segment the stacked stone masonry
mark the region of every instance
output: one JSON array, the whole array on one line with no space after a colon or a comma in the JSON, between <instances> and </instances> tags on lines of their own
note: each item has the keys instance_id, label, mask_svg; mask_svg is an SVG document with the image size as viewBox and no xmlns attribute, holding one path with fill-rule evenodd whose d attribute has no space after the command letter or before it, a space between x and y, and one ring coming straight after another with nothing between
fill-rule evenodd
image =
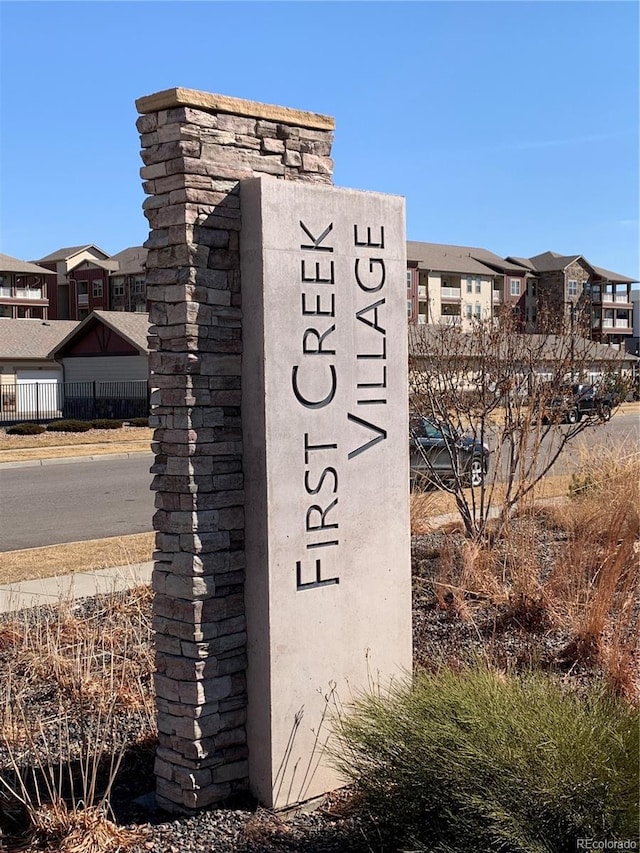
<instances>
[{"instance_id":1,"label":"stacked stone masonry","mask_svg":"<svg viewBox=\"0 0 640 853\"><path fill-rule=\"evenodd\" d=\"M267 174L279 179L332 184L332 118L222 98L224 111L207 105L217 97L193 92L193 108L182 90L174 90L180 97L161 92L166 108L154 108L155 95L138 101L143 166L144 211L150 225L147 267L147 294L150 301L153 428L156 551L153 580L159 744L156 762L158 804L174 812L206 807L248 787L248 758L246 742L246 633L244 601L244 509L241 409L242 302L239 247L241 223L239 180Z\"/></svg>"}]
</instances>

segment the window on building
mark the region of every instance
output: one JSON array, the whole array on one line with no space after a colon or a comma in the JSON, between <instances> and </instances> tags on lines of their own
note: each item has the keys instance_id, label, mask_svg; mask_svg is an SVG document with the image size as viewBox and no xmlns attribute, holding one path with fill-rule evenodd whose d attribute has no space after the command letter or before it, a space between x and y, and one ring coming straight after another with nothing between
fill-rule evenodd
<instances>
[{"instance_id":1,"label":"window on building","mask_svg":"<svg viewBox=\"0 0 640 853\"><path fill-rule=\"evenodd\" d=\"M144 277L136 277L134 280L134 285L133 290L134 294L141 295L139 294L144 294L145 290L145 281Z\"/></svg>"},{"instance_id":2,"label":"window on building","mask_svg":"<svg viewBox=\"0 0 640 853\"><path fill-rule=\"evenodd\" d=\"M482 313L481 305L477 302L474 307L474 317L477 319L481 319Z\"/></svg>"},{"instance_id":3,"label":"window on building","mask_svg":"<svg viewBox=\"0 0 640 853\"><path fill-rule=\"evenodd\" d=\"M578 284L577 280L568 280L568 296L577 296L578 292Z\"/></svg>"},{"instance_id":4,"label":"window on building","mask_svg":"<svg viewBox=\"0 0 640 853\"><path fill-rule=\"evenodd\" d=\"M406 277L407 287L409 290L412 286L412 274L411 270L407 270L406 273Z\"/></svg>"},{"instance_id":5,"label":"window on building","mask_svg":"<svg viewBox=\"0 0 640 853\"><path fill-rule=\"evenodd\" d=\"M113 296L124 296L124 279L118 279L114 281L113 288Z\"/></svg>"},{"instance_id":6,"label":"window on building","mask_svg":"<svg viewBox=\"0 0 640 853\"><path fill-rule=\"evenodd\" d=\"M146 311L146 307L144 303L137 303L135 307L135 312L138 313L145 313Z\"/></svg>"},{"instance_id":7,"label":"window on building","mask_svg":"<svg viewBox=\"0 0 640 853\"><path fill-rule=\"evenodd\" d=\"M103 295L103 282L100 278L99 280L93 280L92 290L94 298L101 298Z\"/></svg>"},{"instance_id":8,"label":"window on building","mask_svg":"<svg viewBox=\"0 0 640 853\"><path fill-rule=\"evenodd\" d=\"M409 299L407 299L407 315L410 316L411 316L412 310L412 301Z\"/></svg>"},{"instance_id":9,"label":"window on building","mask_svg":"<svg viewBox=\"0 0 640 853\"><path fill-rule=\"evenodd\" d=\"M467 277L466 282L466 292L468 293L472 293L473 289L473 280L471 277Z\"/></svg>"},{"instance_id":10,"label":"window on building","mask_svg":"<svg viewBox=\"0 0 640 853\"><path fill-rule=\"evenodd\" d=\"M77 280L77 306L87 306L89 303L89 282L86 280Z\"/></svg>"},{"instance_id":11,"label":"window on building","mask_svg":"<svg viewBox=\"0 0 640 853\"><path fill-rule=\"evenodd\" d=\"M441 316L460 316L460 308L459 304L455 305L444 303L441 306Z\"/></svg>"},{"instance_id":12,"label":"window on building","mask_svg":"<svg viewBox=\"0 0 640 853\"><path fill-rule=\"evenodd\" d=\"M466 304L465 307L465 312L467 319L471 319L472 317L472 305L470 304Z\"/></svg>"},{"instance_id":13,"label":"window on building","mask_svg":"<svg viewBox=\"0 0 640 853\"><path fill-rule=\"evenodd\" d=\"M476 277L475 282L475 293L477 294L481 293L481 279Z\"/></svg>"},{"instance_id":14,"label":"window on building","mask_svg":"<svg viewBox=\"0 0 640 853\"><path fill-rule=\"evenodd\" d=\"M511 296L520 296L521 292L521 279L510 279L510 292Z\"/></svg>"},{"instance_id":15,"label":"window on building","mask_svg":"<svg viewBox=\"0 0 640 853\"><path fill-rule=\"evenodd\" d=\"M83 308L78 310L78 319L81 320L85 319L89 314L88 308L87 310Z\"/></svg>"},{"instance_id":16,"label":"window on building","mask_svg":"<svg viewBox=\"0 0 640 853\"><path fill-rule=\"evenodd\" d=\"M536 296L536 282L532 280L531 280L528 285L528 292L529 296L534 297Z\"/></svg>"}]
</instances>

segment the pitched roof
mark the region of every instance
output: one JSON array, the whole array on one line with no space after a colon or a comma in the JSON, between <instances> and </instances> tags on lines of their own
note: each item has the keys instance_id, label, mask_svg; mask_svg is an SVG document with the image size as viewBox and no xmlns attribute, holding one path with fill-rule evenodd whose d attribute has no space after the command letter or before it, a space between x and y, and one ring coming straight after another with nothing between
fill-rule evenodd
<instances>
[{"instance_id":1,"label":"pitched roof","mask_svg":"<svg viewBox=\"0 0 640 853\"><path fill-rule=\"evenodd\" d=\"M598 267L593 266L593 268L598 275L609 281L623 283L636 283L637 279L630 278L626 276Z\"/></svg>"},{"instance_id":2,"label":"pitched roof","mask_svg":"<svg viewBox=\"0 0 640 853\"><path fill-rule=\"evenodd\" d=\"M130 275L144 272L146 268L146 262L148 250L141 246L135 246L124 249L120 252L113 255L111 259L117 261L118 265L112 275Z\"/></svg>"},{"instance_id":3,"label":"pitched roof","mask_svg":"<svg viewBox=\"0 0 640 853\"><path fill-rule=\"evenodd\" d=\"M40 263L47 262L51 262L65 260L86 249L95 249L106 258L110 256L105 252L94 244L85 244L80 246L61 248L46 256L38 259Z\"/></svg>"},{"instance_id":4,"label":"pitched roof","mask_svg":"<svg viewBox=\"0 0 640 853\"><path fill-rule=\"evenodd\" d=\"M407 241L407 256L408 260L417 262L419 268L433 271L479 275L495 275L495 271L474 258L470 253L469 247L454 246L441 244Z\"/></svg>"},{"instance_id":5,"label":"pitched roof","mask_svg":"<svg viewBox=\"0 0 640 853\"><path fill-rule=\"evenodd\" d=\"M537 272L545 272L565 269L571 263L579 259L583 260L585 264L599 276L611 282L628 283L634 283L638 280L593 265L582 255L563 256L550 251L532 257L528 260Z\"/></svg>"},{"instance_id":6,"label":"pitched roof","mask_svg":"<svg viewBox=\"0 0 640 853\"><path fill-rule=\"evenodd\" d=\"M517 344L520 343L523 360L528 361L532 352L537 352L551 362L559 358L566 358L570 348L577 360L586 363L598 364L612 362L633 362L638 363L640 359L623 350L582 337L575 336L571 345L571 336L534 334L521 334L516 337L504 355L510 359L517 358ZM462 357L473 358L476 354L474 347L478 339L468 332L461 332L457 327L438 325L412 326L409 331L409 348L411 356L442 357L443 352L451 353L452 357Z\"/></svg>"},{"instance_id":7,"label":"pitched roof","mask_svg":"<svg viewBox=\"0 0 640 853\"><path fill-rule=\"evenodd\" d=\"M12 318L0 318L0 359L47 359L51 350L78 325L78 321L62 320L56 320L44 321L40 319Z\"/></svg>"},{"instance_id":8,"label":"pitched roof","mask_svg":"<svg viewBox=\"0 0 640 853\"><path fill-rule=\"evenodd\" d=\"M528 267L523 264L508 258L502 258L496 254L481 248L470 248L469 252L473 257L482 262L501 272L524 274L528 271Z\"/></svg>"},{"instance_id":9,"label":"pitched roof","mask_svg":"<svg viewBox=\"0 0 640 853\"><path fill-rule=\"evenodd\" d=\"M149 317L148 313L141 313L95 310L78 324L53 346L49 353L51 357L55 357L63 351L71 341L82 335L87 328L98 322L102 322L143 354L148 354Z\"/></svg>"},{"instance_id":10,"label":"pitched roof","mask_svg":"<svg viewBox=\"0 0 640 853\"><path fill-rule=\"evenodd\" d=\"M546 272L559 270L563 270L571 263L581 258L585 260L581 255L562 256L554 252L549 251L532 257L529 259L535 270L539 272Z\"/></svg>"},{"instance_id":11,"label":"pitched roof","mask_svg":"<svg viewBox=\"0 0 640 853\"><path fill-rule=\"evenodd\" d=\"M531 271L535 271L535 268L531 261L527 258L523 258L515 256L508 256L507 260L515 263Z\"/></svg>"},{"instance_id":12,"label":"pitched roof","mask_svg":"<svg viewBox=\"0 0 640 853\"><path fill-rule=\"evenodd\" d=\"M91 264L107 271L110 273L117 269L117 262L111 259L105 260L94 258L80 258L74 263L69 264L67 271L69 273L76 269L83 264Z\"/></svg>"},{"instance_id":13,"label":"pitched roof","mask_svg":"<svg viewBox=\"0 0 640 853\"><path fill-rule=\"evenodd\" d=\"M30 262L23 261L5 254L0 253L0 272L7 272L19 274L45 275L52 275L52 271Z\"/></svg>"}]
</instances>

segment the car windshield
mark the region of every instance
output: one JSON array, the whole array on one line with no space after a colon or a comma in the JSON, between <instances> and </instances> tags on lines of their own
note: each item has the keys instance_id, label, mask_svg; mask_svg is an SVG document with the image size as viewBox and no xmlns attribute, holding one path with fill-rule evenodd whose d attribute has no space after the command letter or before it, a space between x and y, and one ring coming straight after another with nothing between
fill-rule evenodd
<instances>
[{"instance_id":1,"label":"car windshield","mask_svg":"<svg viewBox=\"0 0 640 853\"><path fill-rule=\"evenodd\" d=\"M444 426L441 427L424 418L423 418L418 421L416 433L430 439L452 438L450 431Z\"/></svg>"}]
</instances>

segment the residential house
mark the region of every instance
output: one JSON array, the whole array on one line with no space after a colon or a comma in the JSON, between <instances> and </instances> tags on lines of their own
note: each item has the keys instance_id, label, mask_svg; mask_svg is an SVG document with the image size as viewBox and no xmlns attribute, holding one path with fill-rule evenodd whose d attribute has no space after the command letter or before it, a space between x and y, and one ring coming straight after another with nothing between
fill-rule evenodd
<instances>
[{"instance_id":1,"label":"residential house","mask_svg":"<svg viewBox=\"0 0 640 853\"><path fill-rule=\"evenodd\" d=\"M492 341L490 352L483 350L482 338L474 338L473 334L453 335L446 326L426 325L413 331L409 336L409 350L412 371L438 372L449 359L456 365L455 370L465 377L470 391L480 382L486 382L483 363L489 355L493 365L501 353L513 378L520 377L528 383L533 380L567 381L575 368L584 382L596 383L609 374L618 374L629 377L637 374L640 359L632 354L578 335L532 334L518 335L495 349L496 343ZM533 368L532 354L536 354Z\"/></svg>"},{"instance_id":2,"label":"residential house","mask_svg":"<svg viewBox=\"0 0 640 853\"><path fill-rule=\"evenodd\" d=\"M59 416L57 401L57 391L59 384L63 382L63 366L52 359L49 352L78 324L74 321L60 321L25 318L0 318L0 423L31 418L35 410L45 412L51 417Z\"/></svg>"},{"instance_id":3,"label":"residential house","mask_svg":"<svg viewBox=\"0 0 640 853\"><path fill-rule=\"evenodd\" d=\"M118 266L109 276L109 309L115 311L123 311L145 313L149 311L146 296L146 289L145 284L147 249L141 246L133 246L111 256L111 260L117 262Z\"/></svg>"},{"instance_id":4,"label":"residential house","mask_svg":"<svg viewBox=\"0 0 640 853\"><path fill-rule=\"evenodd\" d=\"M111 261L108 254L92 243L80 246L62 248L38 260L38 264L56 273L56 283L50 287L49 295L50 305L50 317L54 319L84 320L94 309L108 309L108 286L109 274L117 268L117 262Z\"/></svg>"},{"instance_id":5,"label":"residential house","mask_svg":"<svg viewBox=\"0 0 640 853\"><path fill-rule=\"evenodd\" d=\"M66 336L51 349L50 356L63 365L65 382L148 382L148 350L149 318L147 314L97 310L71 329Z\"/></svg>"},{"instance_id":6,"label":"residential house","mask_svg":"<svg viewBox=\"0 0 640 853\"><path fill-rule=\"evenodd\" d=\"M493 316L494 290L497 281L502 278L496 271L474 257L468 247L409 241L407 245L407 309L410 322L421 324L461 324L462 328L470 328L474 319L487 319Z\"/></svg>"},{"instance_id":7,"label":"residential house","mask_svg":"<svg viewBox=\"0 0 640 853\"><path fill-rule=\"evenodd\" d=\"M147 415L149 406L148 359L149 318L147 314L95 311L82 321L44 321L32 319L0 319L0 422L5 423L21 420L49 420L61 417L89 419L96 417L128 418Z\"/></svg>"},{"instance_id":8,"label":"residential house","mask_svg":"<svg viewBox=\"0 0 640 853\"><path fill-rule=\"evenodd\" d=\"M36 264L20 260L4 254L0 254L0 317L11 318L32 318L47 319L49 310L48 287L51 281L55 282L55 277L50 270Z\"/></svg>"}]
</instances>

